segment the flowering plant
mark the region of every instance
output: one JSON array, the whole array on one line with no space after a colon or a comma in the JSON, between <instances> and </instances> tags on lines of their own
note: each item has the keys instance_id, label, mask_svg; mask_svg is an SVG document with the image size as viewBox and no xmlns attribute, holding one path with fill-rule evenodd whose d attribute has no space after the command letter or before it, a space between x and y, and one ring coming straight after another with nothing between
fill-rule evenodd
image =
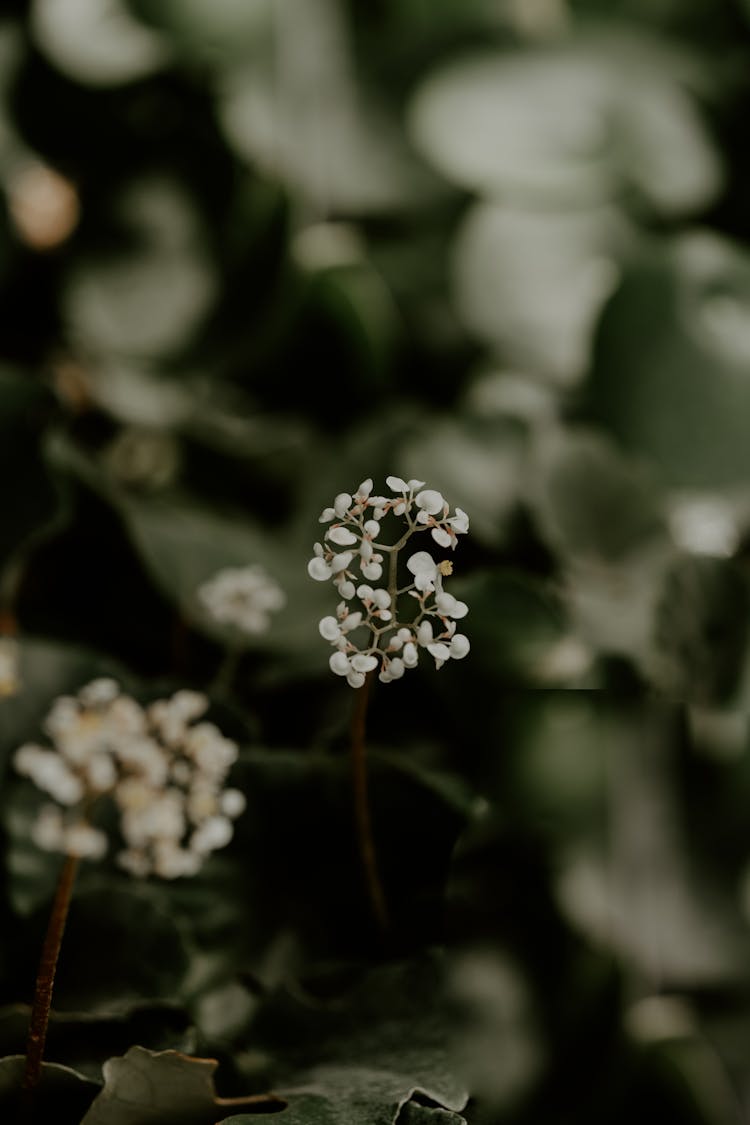
<instances>
[{"instance_id":1,"label":"flowering plant","mask_svg":"<svg viewBox=\"0 0 750 1125\"><path fill-rule=\"evenodd\" d=\"M205 695L185 689L145 707L123 692L113 679L100 678L83 687L76 696L57 697L43 725L55 748L26 743L15 752L15 767L55 801L42 806L31 832L37 846L80 858L101 859L109 845L107 834L91 822L92 809L100 798L110 798L119 812L119 827L125 846L117 855L118 864L135 875L171 878L195 874L208 853L226 845L233 835L232 821L246 806L240 790L222 788L225 776L238 755L238 747L209 722L197 722L209 705Z\"/></svg>"},{"instance_id":2,"label":"flowering plant","mask_svg":"<svg viewBox=\"0 0 750 1125\"><path fill-rule=\"evenodd\" d=\"M460 534L468 532L469 517L458 507L453 515L440 492L424 488L424 481L389 476L385 483L397 496L372 495L373 481L369 478L361 483L354 494L340 493L322 513L319 522L329 524L322 543L316 542L307 573L316 581L332 581L341 599L334 615L325 616L319 623L320 635L336 649L329 659L329 668L355 688L363 687L366 674L380 667L379 679L386 683L402 677L407 669L417 666L420 648L428 651L439 669L449 658L462 659L471 649L467 636L456 632L456 621L467 615L469 607L444 589L443 579L453 573L450 559L436 560L425 549L409 555L405 564L406 574L399 574L400 554L414 535L427 531L438 546L454 550ZM393 528L392 543L382 542L383 526ZM383 578L385 556L389 559L384 585L372 585Z\"/></svg>"}]
</instances>

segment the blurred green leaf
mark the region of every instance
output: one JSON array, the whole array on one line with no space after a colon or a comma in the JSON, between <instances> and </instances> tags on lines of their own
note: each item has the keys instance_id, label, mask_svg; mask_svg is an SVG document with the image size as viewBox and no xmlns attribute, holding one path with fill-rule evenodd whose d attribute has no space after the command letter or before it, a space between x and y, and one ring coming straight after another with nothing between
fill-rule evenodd
<instances>
[{"instance_id":1,"label":"blurred green leaf","mask_svg":"<svg viewBox=\"0 0 750 1125\"><path fill-rule=\"evenodd\" d=\"M134 246L115 252L98 250L94 256L75 262L63 291L64 314L71 336L81 345L114 361L151 359L179 351L184 347L216 297L217 280L198 219L186 192L168 178L138 180L123 190L117 201L117 219L129 230Z\"/></svg>"},{"instance_id":2,"label":"blurred green leaf","mask_svg":"<svg viewBox=\"0 0 750 1125\"><path fill-rule=\"evenodd\" d=\"M55 66L72 79L96 87L107 87L135 81L163 67L172 58L168 42L131 18L123 0L34 0L32 7L32 26L35 39L39 47Z\"/></svg>"},{"instance_id":3,"label":"blurred green leaf","mask_svg":"<svg viewBox=\"0 0 750 1125\"><path fill-rule=\"evenodd\" d=\"M0 370L0 467L6 480L16 479L23 482L23 488L3 488L3 517L0 532L0 559L7 561L21 548L29 537L42 532L61 512L61 497L57 483L41 455L41 437L53 411L53 403L47 388L34 378L5 368Z\"/></svg>"},{"instance_id":4,"label":"blurred green leaf","mask_svg":"<svg viewBox=\"0 0 750 1125\"><path fill-rule=\"evenodd\" d=\"M605 311L599 329L593 367L584 393L592 420L610 429L628 450L650 459L666 483L685 488L724 488L745 484L750 474L750 450L744 421L750 408L750 383L747 374L750 340L746 322L750 308L750 259L740 247L708 231L695 231L664 245L656 245L631 268Z\"/></svg>"},{"instance_id":5,"label":"blurred green leaf","mask_svg":"<svg viewBox=\"0 0 750 1125\"><path fill-rule=\"evenodd\" d=\"M750 610L750 590L745 576L733 562L722 559L679 556L665 575L655 613L655 652L653 673L661 688L670 695L701 705L719 704L731 700L740 684L748 653L748 614Z\"/></svg>"},{"instance_id":6,"label":"blurred green leaf","mask_svg":"<svg viewBox=\"0 0 750 1125\"><path fill-rule=\"evenodd\" d=\"M273 650L309 654L321 649L317 624L330 608L330 595L328 589L310 579L306 570L307 559L312 556L312 542L307 556L279 536L267 532L251 519L239 514L225 514L182 498L151 500L125 496L119 503L139 553L165 595L176 603L191 623L222 642L244 647L259 646ZM223 568L259 564L281 585L287 599L286 607L275 614L269 631L257 637L239 634L237 630L214 621L197 597L198 587ZM324 653L319 665L325 666Z\"/></svg>"},{"instance_id":7,"label":"blurred green leaf","mask_svg":"<svg viewBox=\"0 0 750 1125\"><path fill-rule=\"evenodd\" d=\"M613 34L569 39L561 45L534 50L479 53L452 60L429 76L418 89L410 110L410 128L416 142L447 177L478 194L582 205L614 199L623 188L637 191L655 210L669 214L693 210L713 199L720 185L721 171L717 154L687 93L678 84L686 67L681 59L643 37Z\"/></svg>"},{"instance_id":8,"label":"blurred green leaf","mask_svg":"<svg viewBox=\"0 0 750 1125\"><path fill-rule=\"evenodd\" d=\"M41 1080L36 1097L35 1122L53 1122L57 1125L78 1125L99 1088L99 1084L93 1082L70 1068L53 1063L43 1063ZM0 1059L0 1110L9 1116L5 1119L11 1122L21 1120L19 1094L25 1063L25 1055L15 1055Z\"/></svg>"},{"instance_id":9,"label":"blurred green leaf","mask_svg":"<svg viewBox=\"0 0 750 1125\"><path fill-rule=\"evenodd\" d=\"M586 369L595 322L618 277L621 259L634 236L617 208L605 205L582 209L528 209L501 201L475 203L467 212L457 232L453 252L453 283L457 310L468 329L492 346L499 357L513 367L541 373L564 385L576 381Z\"/></svg>"},{"instance_id":10,"label":"blurred green leaf","mask_svg":"<svg viewBox=\"0 0 750 1125\"><path fill-rule=\"evenodd\" d=\"M537 470L531 492L533 509L544 533L560 557L614 563L665 534L659 494L650 475L639 464L628 461L602 434L595 431L569 428L556 434L548 433L538 449L532 471Z\"/></svg>"}]
</instances>

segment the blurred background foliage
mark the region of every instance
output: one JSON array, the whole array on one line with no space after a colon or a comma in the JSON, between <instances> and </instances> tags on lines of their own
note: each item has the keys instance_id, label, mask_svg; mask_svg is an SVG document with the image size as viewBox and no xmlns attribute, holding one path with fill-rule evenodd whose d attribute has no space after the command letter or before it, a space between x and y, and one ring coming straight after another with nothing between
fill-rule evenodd
<instances>
[{"instance_id":1,"label":"blurred background foliage","mask_svg":"<svg viewBox=\"0 0 750 1125\"><path fill-rule=\"evenodd\" d=\"M750 1112L750 632L750 157L750 3L742 0L79 0L6 0L0 22L0 594L3 630L19 636L19 689L1 701L0 1104L14 1086L56 863L27 839L37 799L8 767L12 749L38 733L52 699L107 671L144 701L180 686L210 689L214 717L244 748L233 778L250 802L232 844L191 881L137 883L106 862L82 871L64 950L48 1052L46 1121L112 1125L256 1120L228 1099L274 1087L287 1098L286 1125L559 1125L650 1120L685 1125L739 1124ZM305 572L319 512L336 493L391 472L426 480L472 516L472 534L457 553L453 590L470 605L471 657L438 673L425 667L375 692L369 718L375 827L394 928L385 950L373 931L354 847L346 742L352 692L330 674L316 624L334 602ZM266 635L247 641L211 621L195 592L217 569L258 561L280 581L288 602ZM242 647L233 681L215 677L226 648ZM215 1082L208 1064L157 1053L168 1047L220 1060Z\"/></svg>"}]
</instances>

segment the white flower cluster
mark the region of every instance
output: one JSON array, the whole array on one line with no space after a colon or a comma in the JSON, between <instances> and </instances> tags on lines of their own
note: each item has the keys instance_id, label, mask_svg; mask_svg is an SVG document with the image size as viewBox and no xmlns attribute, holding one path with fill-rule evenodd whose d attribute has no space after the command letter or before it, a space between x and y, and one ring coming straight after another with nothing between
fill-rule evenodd
<instances>
[{"instance_id":1,"label":"white flower cluster","mask_svg":"<svg viewBox=\"0 0 750 1125\"><path fill-rule=\"evenodd\" d=\"M270 614L283 609L287 601L284 592L272 576L259 563L247 566L224 568L197 589L197 596L210 615L219 623L231 625L245 633L252 635L266 632L271 623Z\"/></svg>"},{"instance_id":2,"label":"white flower cluster","mask_svg":"<svg viewBox=\"0 0 750 1125\"><path fill-rule=\"evenodd\" d=\"M397 496L372 496L373 480L366 479L353 495L342 492L320 516L320 522L329 524L323 543L316 543L307 571L315 581L332 581L341 597L336 616L324 616L319 625L320 634L336 649L328 661L332 672L345 678L352 688L361 688L368 673L380 667L379 678L383 683L401 678L407 669L417 666L420 648L428 651L439 669L449 658L462 659L471 648L467 636L456 632L456 621L467 615L468 607L443 589L443 578L453 572L450 560L436 562L427 550L411 554L405 563L410 579L399 588L398 558L400 552L415 533L427 531L440 547L454 549L459 535L468 532L469 518L459 507L451 517L449 506L439 492L424 488L424 482L388 476L386 484ZM399 599L406 595L417 602L408 621L399 619ZM384 520L396 525L397 537L391 545L379 541ZM389 557L385 587L371 585L384 577L384 557Z\"/></svg>"},{"instance_id":3,"label":"white flower cluster","mask_svg":"<svg viewBox=\"0 0 750 1125\"><path fill-rule=\"evenodd\" d=\"M101 858L109 848L107 834L92 824L89 817L98 798L107 796L118 810L120 830L125 846L116 857L119 864L134 875L170 878L196 874L207 854L226 845L233 835L232 820L243 812L246 800L240 790L223 788L223 782L238 753L238 747L209 722L194 722L205 713L209 701L200 693L184 690L144 707L123 692L113 679L97 678L74 696L57 697L43 725L55 748L26 744L15 752L14 767L57 802L43 806L32 829L33 842L45 849L92 859Z\"/></svg>"}]
</instances>

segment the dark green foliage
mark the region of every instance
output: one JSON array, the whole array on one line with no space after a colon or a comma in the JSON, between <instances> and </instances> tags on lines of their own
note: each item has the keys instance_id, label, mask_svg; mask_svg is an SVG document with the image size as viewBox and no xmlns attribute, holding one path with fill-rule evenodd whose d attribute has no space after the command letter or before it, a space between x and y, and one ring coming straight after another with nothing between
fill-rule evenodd
<instances>
[{"instance_id":1,"label":"dark green foliage","mask_svg":"<svg viewBox=\"0 0 750 1125\"><path fill-rule=\"evenodd\" d=\"M750 4L672 0L13 0L0 23L0 1121L6 1125L248 1125L263 1117L301 1125L738 1125L750 1104L750 567L750 166L748 155ZM228 782L247 797L232 840L189 879L132 878L117 867L118 827L112 803L96 810L112 844L103 860L80 865L58 976L36 1110L22 1123L18 1091L38 957L61 860L31 841L43 796L12 767L17 747L41 741L51 703L99 676L113 676L143 705L185 687L208 693L208 718L241 748ZM374 686L366 722L373 835L391 921L385 934L374 923L357 845L348 739L354 692L330 672L318 621L336 610L336 590L306 575L321 509L371 475L378 493L390 473L423 480L471 516L445 587L467 603L471 653L436 670L426 652L402 680ZM262 564L287 596L265 633L214 620L197 592L218 570ZM2 662L17 637L17 685Z\"/></svg>"}]
</instances>

